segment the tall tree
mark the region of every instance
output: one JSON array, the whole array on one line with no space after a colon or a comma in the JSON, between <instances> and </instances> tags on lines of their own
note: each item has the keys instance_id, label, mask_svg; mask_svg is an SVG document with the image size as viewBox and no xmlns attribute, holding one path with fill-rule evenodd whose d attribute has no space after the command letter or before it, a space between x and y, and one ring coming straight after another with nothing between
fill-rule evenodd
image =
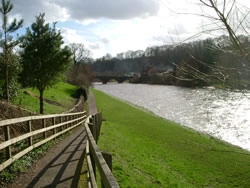
<instances>
[{"instance_id":1,"label":"tall tree","mask_svg":"<svg viewBox=\"0 0 250 188\"><path fill-rule=\"evenodd\" d=\"M3 59L5 67L5 96L8 102L9 102L10 98L9 91L9 62L11 59L10 57L12 53L13 48L18 44L18 40L15 40L15 42L11 36L11 33L15 32L22 26L23 22L23 20L17 21L15 18L9 25L8 20L8 14L13 8L13 4L9 1L11 0L2 0L1 3L0 11L2 19L3 38L1 41L1 46L3 50L3 54L4 58Z\"/></svg>"},{"instance_id":2,"label":"tall tree","mask_svg":"<svg viewBox=\"0 0 250 188\"><path fill-rule=\"evenodd\" d=\"M43 94L45 89L52 86L59 81L61 76L67 69L72 61L71 56L72 54L69 48L67 47L62 48L63 40L60 31L57 31L54 23L52 28L47 22L46 24L44 18L45 14L43 13L36 17L36 21L31 25L31 28L27 28L26 34L23 38L22 45L23 51L21 55L22 59L21 61L23 65L22 80L26 86L30 86L39 90L40 94L40 113L44 113L43 104Z\"/></svg>"},{"instance_id":3,"label":"tall tree","mask_svg":"<svg viewBox=\"0 0 250 188\"><path fill-rule=\"evenodd\" d=\"M75 65L79 65L81 63L87 63L89 61L90 57L90 51L86 48L85 47L83 44L79 43L71 43L69 46L73 55L72 60L73 58L73 64Z\"/></svg>"}]
</instances>

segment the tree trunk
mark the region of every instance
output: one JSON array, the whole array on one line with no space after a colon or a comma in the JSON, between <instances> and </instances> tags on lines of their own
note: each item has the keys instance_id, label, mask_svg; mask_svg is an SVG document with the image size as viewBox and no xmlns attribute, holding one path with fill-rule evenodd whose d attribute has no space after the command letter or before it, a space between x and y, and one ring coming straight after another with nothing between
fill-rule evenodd
<instances>
[{"instance_id":1,"label":"tree trunk","mask_svg":"<svg viewBox=\"0 0 250 188\"><path fill-rule=\"evenodd\" d=\"M5 86L6 92L5 90L6 94L5 92L7 102L9 103L10 102L9 91L9 86L8 79L9 81L8 74L8 63L6 59L6 64L5 79Z\"/></svg>"},{"instance_id":2,"label":"tree trunk","mask_svg":"<svg viewBox=\"0 0 250 188\"><path fill-rule=\"evenodd\" d=\"M6 99L9 104L10 99L9 94L9 84L8 80L9 82L8 67L9 69L8 64L8 56L7 41L7 34L5 30L4 35L5 39L4 44L4 57L6 69L5 72L5 86L6 92L5 90L6 94Z\"/></svg>"},{"instance_id":3,"label":"tree trunk","mask_svg":"<svg viewBox=\"0 0 250 188\"><path fill-rule=\"evenodd\" d=\"M40 92L40 114L43 114L44 110L43 105L43 94L44 90L39 90Z\"/></svg>"}]
</instances>

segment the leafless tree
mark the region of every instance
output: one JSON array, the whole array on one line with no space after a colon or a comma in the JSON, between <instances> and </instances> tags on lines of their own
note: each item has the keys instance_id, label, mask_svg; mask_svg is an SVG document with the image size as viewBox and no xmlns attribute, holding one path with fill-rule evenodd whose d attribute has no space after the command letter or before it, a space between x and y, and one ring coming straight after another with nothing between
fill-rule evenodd
<instances>
[{"instance_id":1,"label":"leafless tree","mask_svg":"<svg viewBox=\"0 0 250 188\"><path fill-rule=\"evenodd\" d=\"M75 65L79 65L81 63L86 63L90 58L91 54L90 52L83 44L79 43L73 43L69 45L70 48L73 55L73 64Z\"/></svg>"},{"instance_id":2,"label":"leafless tree","mask_svg":"<svg viewBox=\"0 0 250 188\"><path fill-rule=\"evenodd\" d=\"M206 19L205 24L202 25L202 31L189 38L189 39L193 39L198 36L208 34L214 37L215 36L225 35L225 37L221 37L225 45L221 46L221 44L213 46L214 50L222 52L223 56L218 58L216 63L213 66L206 64L200 59L192 54L189 54L189 61L183 61L180 65L176 65L176 70L183 73L182 75L189 75L189 81L200 79L210 85L216 80L221 84L232 89L237 84L243 86L250 86L249 82L250 64L249 34L250 28L250 9L235 0L198 0L198 5L202 8L202 13L183 13L199 16ZM209 74L202 72L197 68L198 64L206 67L210 70ZM178 74L175 75L177 80L185 80L186 76L180 78Z\"/></svg>"},{"instance_id":3,"label":"leafless tree","mask_svg":"<svg viewBox=\"0 0 250 188\"><path fill-rule=\"evenodd\" d=\"M204 32L215 32L224 31L229 37L232 45L234 49L234 53L236 53L244 57L249 56L249 50L243 45L243 41L240 40L240 35L244 35L249 36L250 24L250 8L242 5L236 2L236 0L200 0L201 6L204 10L204 12L208 12L205 10L212 10L212 14L206 14L206 13L199 15L206 18L211 22L206 25Z\"/></svg>"},{"instance_id":4,"label":"leafless tree","mask_svg":"<svg viewBox=\"0 0 250 188\"><path fill-rule=\"evenodd\" d=\"M68 81L69 82L78 86L83 87L88 87L90 86L94 76L93 77L93 73L89 65L87 64L90 63L92 61L91 57L91 53L83 44L77 43L73 43L69 45L69 46L73 55L72 60L73 58L73 64L71 68L67 73Z\"/></svg>"}]
</instances>

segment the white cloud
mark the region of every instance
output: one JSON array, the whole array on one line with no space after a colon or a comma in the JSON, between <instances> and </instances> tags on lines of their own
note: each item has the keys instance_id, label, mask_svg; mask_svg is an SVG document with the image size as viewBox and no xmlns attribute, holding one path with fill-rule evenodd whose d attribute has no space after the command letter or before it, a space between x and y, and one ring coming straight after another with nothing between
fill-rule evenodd
<instances>
[{"instance_id":1,"label":"white cloud","mask_svg":"<svg viewBox=\"0 0 250 188\"><path fill-rule=\"evenodd\" d=\"M50 0L13 0L11 1L14 5L13 11L10 13L14 16L22 17L24 20L25 25L28 25L35 21L35 16L37 16L41 13L46 13L46 21L48 22L63 21L68 20L70 16L66 8L62 7Z\"/></svg>"},{"instance_id":2,"label":"white cloud","mask_svg":"<svg viewBox=\"0 0 250 188\"><path fill-rule=\"evenodd\" d=\"M105 49L106 47L104 46L108 43L108 39L104 38L98 38L96 42L89 41L84 38L89 36L84 36L80 34L82 32L73 29L65 28L61 28L61 32L65 43L65 45L69 45L71 43L79 43L84 44L86 48L90 50L92 53L94 58L102 56L106 53L109 52Z\"/></svg>"},{"instance_id":3,"label":"white cloud","mask_svg":"<svg viewBox=\"0 0 250 188\"><path fill-rule=\"evenodd\" d=\"M137 17L145 16L156 15L159 9L160 5L159 1L157 0L101 0L63 0L65 1L57 0L53 0L59 5L67 9L70 14L72 19L78 20L95 19L103 18L116 19L129 19Z\"/></svg>"},{"instance_id":4,"label":"white cloud","mask_svg":"<svg viewBox=\"0 0 250 188\"><path fill-rule=\"evenodd\" d=\"M88 23L92 22L97 19L101 18L116 19L129 19L137 17L141 17L145 16L156 15L159 9L160 5L159 0L83 0L45 0L13 0L11 1L15 6L14 10L11 14L20 15L25 19L26 23L30 24L34 19L35 16L42 12L46 12L46 17L48 22L57 21L64 21L68 19L79 21L84 23Z\"/></svg>"},{"instance_id":5,"label":"white cloud","mask_svg":"<svg viewBox=\"0 0 250 188\"><path fill-rule=\"evenodd\" d=\"M82 36L78 34L77 35L77 31L72 29L66 28L62 27L64 28L61 28L61 32L64 39L64 41L66 44L75 43L84 43L86 42Z\"/></svg>"},{"instance_id":6,"label":"white cloud","mask_svg":"<svg viewBox=\"0 0 250 188\"><path fill-rule=\"evenodd\" d=\"M176 1L172 0L83 0L12 0L14 7L13 15L24 18L26 25L30 24L41 11L46 13L45 18L47 22L59 21L63 36L66 44L74 42L78 43L82 43L92 51L95 57L103 56L107 53L115 54L129 50L145 49L149 46L166 43L180 42L203 30L202 25L207 23L207 19L202 19L202 17L193 14L200 14L205 13L213 14L211 10L203 9L198 5L199 0L180 0ZM242 0L236 0L243 7L249 7L250 1ZM68 22L63 23L64 20Z\"/></svg>"}]
</instances>

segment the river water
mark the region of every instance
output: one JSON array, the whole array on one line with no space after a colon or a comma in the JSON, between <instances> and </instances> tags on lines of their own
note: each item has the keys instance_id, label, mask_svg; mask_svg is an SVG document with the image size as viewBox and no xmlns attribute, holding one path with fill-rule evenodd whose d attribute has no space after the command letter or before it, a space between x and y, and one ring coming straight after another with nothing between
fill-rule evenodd
<instances>
[{"instance_id":1,"label":"river water","mask_svg":"<svg viewBox=\"0 0 250 188\"><path fill-rule=\"evenodd\" d=\"M98 84L93 85L95 88L113 96L114 96L151 111L157 115L194 129L198 131L203 132L250 151L250 93L245 94L216 89L194 89L171 86L152 85L142 84L130 84L126 83L122 84L117 84L111 83L106 85Z\"/></svg>"}]
</instances>

